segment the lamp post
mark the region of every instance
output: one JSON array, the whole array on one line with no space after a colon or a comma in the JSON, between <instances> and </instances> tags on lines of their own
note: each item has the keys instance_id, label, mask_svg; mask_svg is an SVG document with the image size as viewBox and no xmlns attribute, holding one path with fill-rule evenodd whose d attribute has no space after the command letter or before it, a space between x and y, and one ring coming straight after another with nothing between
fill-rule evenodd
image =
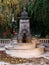
<instances>
[{"instance_id":1,"label":"lamp post","mask_svg":"<svg viewBox=\"0 0 49 65\"><path fill-rule=\"evenodd\" d=\"M12 14L12 33L13 35L14 25L14 16Z\"/></svg>"},{"instance_id":2,"label":"lamp post","mask_svg":"<svg viewBox=\"0 0 49 65\"><path fill-rule=\"evenodd\" d=\"M14 36L16 32L15 29L16 20L14 18L14 14L16 7L16 3L14 6L11 2L11 8L10 12L12 21L12 31L11 29L12 36Z\"/></svg>"},{"instance_id":3,"label":"lamp post","mask_svg":"<svg viewBox=\"0 0 49 65\"><path fill-rule=\"evenodd\" d=\"M14 36L15 30L15 25L16 21L14 19L14 15L12 15L12 36Z\"/></svg>"}]
</instances>

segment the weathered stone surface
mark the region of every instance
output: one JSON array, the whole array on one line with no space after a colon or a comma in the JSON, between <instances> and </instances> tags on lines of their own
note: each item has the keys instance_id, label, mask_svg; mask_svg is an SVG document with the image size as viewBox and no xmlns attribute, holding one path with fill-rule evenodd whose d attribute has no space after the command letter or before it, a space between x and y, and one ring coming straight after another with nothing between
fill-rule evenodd
<instances>
[{"instance_id":1,"label":"weathered stone surface","mask_svg":"<svg viewBox=\"0 0 49 65\"><path fill-rule=\"evenodd\" d=\"M26 36L26 38L24 40L24 43L26 41L26 42L30 42L30 41L27 41L31 39L31 34L30 34L30 22L29 22L29 17L28 17L28 14L24 8L23 12L21 13L21 16L19 21L19 34L18 34L18 40L23 40L23 35L25 37ZM25 34L25 35L24 35ZM25 40L26 39L26 40Z\"/></svg>"}]
</instances>

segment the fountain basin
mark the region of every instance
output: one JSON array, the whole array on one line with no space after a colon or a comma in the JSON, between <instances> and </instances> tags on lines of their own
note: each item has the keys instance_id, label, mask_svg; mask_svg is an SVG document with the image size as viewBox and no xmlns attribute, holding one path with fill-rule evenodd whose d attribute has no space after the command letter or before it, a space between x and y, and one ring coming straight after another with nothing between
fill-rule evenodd
<instances>
[{"instance_id":1,"label":"fountain basin","mask_svg":"<svg viewBox=\"0 0 49 65\"><path fill-rule=\"evenodd\" d=\"M44 50L40 48L36 48L38 49L30 50L6 50L6 54L7 54L13 57L17 57L20 58L18 57L23 58L29 58L36 57L44 53Z\"/></svg>"},{"instance_id":2,"label":"fountain basin","mask_svg":"<svg viewBox=\"0 0 49 65\"><path fill-rule=\"evenodd\" d=\"M29 49L27 50L31 49L35 49L36 48L36 44L28 43L19 43L15 45L11 45L5 46L6 49L11 50L24 50L22 49L26 50Z\"/></svg>"},{"instance_id":3,"label":"fountain basin","mask_svg":"<svg viewBox=\"0 0 49 65\"><path fill-rule=\"evenodd\" d=\"M33 44L29 43L31 44L28 43L26 44L20 44L10 47L7 48L5 52L7 52L5 53L13 57L17 57L20 58L18 57L23 58L29 58L36 57L44 53L44 47L36 48L36 44Z\"/></svg>"}]
</instances>

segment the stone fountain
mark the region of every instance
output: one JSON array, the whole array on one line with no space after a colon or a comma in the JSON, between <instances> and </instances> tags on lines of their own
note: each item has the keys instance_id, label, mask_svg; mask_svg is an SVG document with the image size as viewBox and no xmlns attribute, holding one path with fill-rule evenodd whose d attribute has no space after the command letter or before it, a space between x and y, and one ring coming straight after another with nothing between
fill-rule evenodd
<instances>
[{"instance_id":1,"label":"stone fountain","mask_svg":"<svg viewBox=\"0 0 49 65\"><path fill-rule=\"evenodd\" d=\"M18 57L25 58L29 58L36 57L43 53L44 53L44 47L42 46L38 46L40 45L39 40L33 37L33 39L30 32L30 24L28 14L26 11L26 9L24 7L22 14L21 12L21 17L19 17L19 31L17 39L16 38L12 38L14 39L12 40L10 45L5 46L6 52L5 50L6 54L7 54L13 57Z\"/></svg>"}]
</instances>

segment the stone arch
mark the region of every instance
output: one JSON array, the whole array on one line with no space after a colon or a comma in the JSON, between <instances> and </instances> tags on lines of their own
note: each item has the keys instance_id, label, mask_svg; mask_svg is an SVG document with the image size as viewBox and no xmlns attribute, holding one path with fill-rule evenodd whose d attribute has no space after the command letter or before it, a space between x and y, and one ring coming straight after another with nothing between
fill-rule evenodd
<instances>
[{"instance_id":1,"label":"stone arch","mask_svg":"<svg viewBox=\"0 0 49 65\"><path fill-rule=\"evenodd\" d=\"M26 43L27 39L27 35L28 31L25 29L24 28L21 32L22 36L22 42L25 43Z\"/></svg>"},{"instance_id":2,"label":"stone arch","mask_svg":"<svg viewBox=\"0 0 49 65\"><path fill-rule=\"evenodd\" d=\"M21 32L22 36L25 32L27 36L28 31L25 29L24 28Z\"/></svg>"}]
</instances>

